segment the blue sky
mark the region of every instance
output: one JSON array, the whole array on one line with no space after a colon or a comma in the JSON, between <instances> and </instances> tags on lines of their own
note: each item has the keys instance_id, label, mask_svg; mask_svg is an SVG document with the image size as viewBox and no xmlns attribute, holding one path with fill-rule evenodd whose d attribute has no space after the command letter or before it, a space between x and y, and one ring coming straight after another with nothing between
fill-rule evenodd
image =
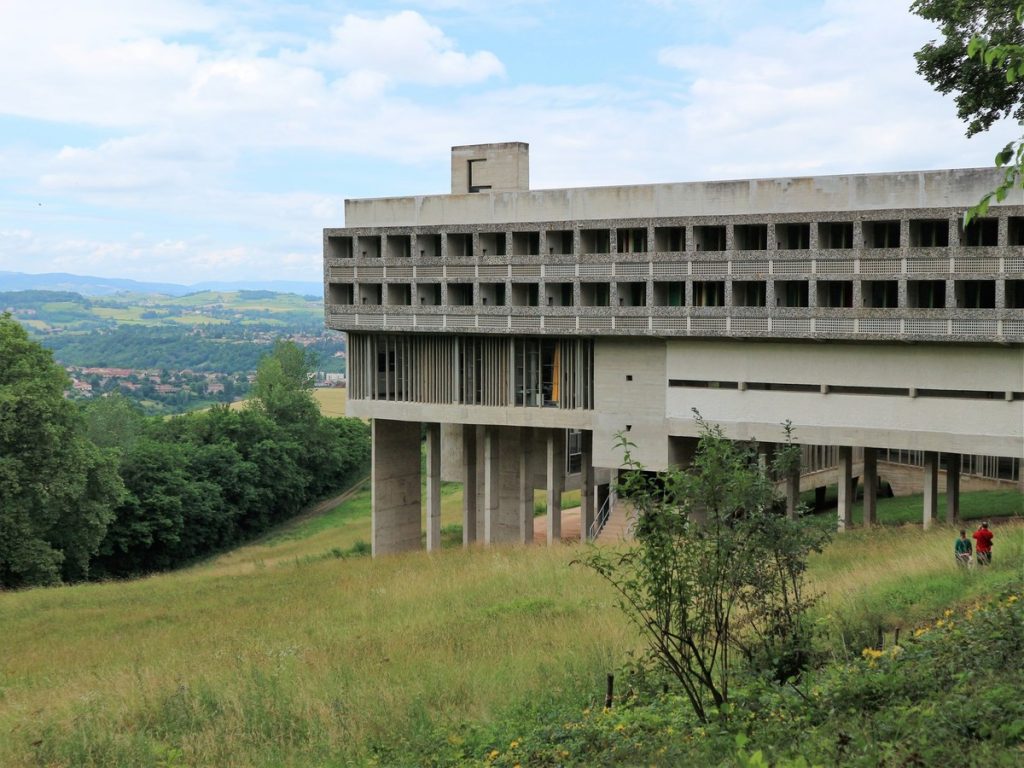
<instances>
[{"instance_id":1,"label":"blue sky","mask_svg":"<svg viewBox=\"0 0 1024 768\"><path fill-rule=\"evenodd\" d=\"M531 185L545 187L898 170L989 165L996 149L1019 130L1007 124L968 142L950 99L937 95L915 74L912 53L936 31L906 10L909 0L653 0L569 2L538 0L409 0L398 2L227 0L11 0L0 7L0 271L58 271L178 282L243 279L319 280L321 228L342 225L344 198L446 192L452 144L516 140L531 144Z\"/></svg>"}]
</instances>

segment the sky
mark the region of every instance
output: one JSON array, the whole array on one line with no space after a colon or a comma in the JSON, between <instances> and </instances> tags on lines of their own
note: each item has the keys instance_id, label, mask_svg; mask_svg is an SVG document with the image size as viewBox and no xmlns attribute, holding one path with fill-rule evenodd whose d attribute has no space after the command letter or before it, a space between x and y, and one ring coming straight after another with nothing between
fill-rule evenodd
<instances>
[{"instance_id":1,"label":"sky","mask_svg":"<svg viewBox=\"0 0 1024 768\"><path fill-rule=\"evenodd\" d=\"M215 280L319 280L322 273L321 229L344 225L344 199L448 192L451 145L522 140L531 144L531 187L540 188L984 166L1020 128L1008 123L968 141L951 97L938 96L916 72L912 53L938 32L906 9L911 0L415 0L359 2L340 0L0 0L0 271L59 272L187 283Z\"/></svg>"}]
</instances>

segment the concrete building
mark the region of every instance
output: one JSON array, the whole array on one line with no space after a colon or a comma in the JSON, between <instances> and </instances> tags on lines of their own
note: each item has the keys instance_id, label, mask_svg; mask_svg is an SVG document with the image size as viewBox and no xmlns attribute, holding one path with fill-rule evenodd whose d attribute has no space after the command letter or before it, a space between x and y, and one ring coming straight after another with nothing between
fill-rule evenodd
<instances>
[{"instance_id":1,"label":"concrete building","mask_svg":"<svg viewBox=\"0 0 1024 768\"><path fill-rule=\"evenodd\" d=\"M981 169L543 190L529 190L528 145L507 143L452 148L452 194L346 201L345 227L323 231L327 326L349 333L349 414L373 419L373 547L377 553L421 547L420 446L424 428L427 448L427 548L439 546L439 483L442 478L465 482L464 536L467 542L529 541L532 537L533 489L545 487L553 500L567 484L582 484L582 536L587 536L608 471L620 465L614 435L627 432L640 461L653 470L685 462L697 433L692 408L739 440L780 441L782 421L791 420L800 443L831 449L839 488L839 525L849 525L856 473L865 477L867 520L873 519L878 457L913 452L920 460L926 524L936 517L939 470L945 470L950 519L956 517L962 454L992 460L1006 478L1019 485L1024 438L1024 199L993 207L987 216L963 228L963 211L999 182L997 170ZM557 505L549 504L548 536L559 536Z\"/></svg>"}]
</instances>

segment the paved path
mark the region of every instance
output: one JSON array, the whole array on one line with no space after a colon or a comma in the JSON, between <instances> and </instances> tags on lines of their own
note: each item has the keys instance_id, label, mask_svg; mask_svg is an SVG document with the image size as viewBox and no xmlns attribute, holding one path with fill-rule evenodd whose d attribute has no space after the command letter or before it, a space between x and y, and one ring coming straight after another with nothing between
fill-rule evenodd
<instances>
[{"instance_id":1,"label":"paved path","mask_svg":"<svg viewBox=\"0 0 1024 768\"><path fill-rule=\"evenodd\" d=\"M567 542L580 542L580 507L570 509L563 509L561 515L561 525L562 541ZM547 538L547 516L543 515L534 518L534 541L538 544L546 544Z\"/></svg>"}]
</instances>

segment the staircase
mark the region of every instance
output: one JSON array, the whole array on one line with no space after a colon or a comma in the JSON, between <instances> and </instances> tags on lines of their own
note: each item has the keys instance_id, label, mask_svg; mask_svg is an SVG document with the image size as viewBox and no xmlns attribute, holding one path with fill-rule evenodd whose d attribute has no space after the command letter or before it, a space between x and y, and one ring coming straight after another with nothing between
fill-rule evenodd
<instances>
[{"instance_id":1,"label":"staircase","mask_svg":"<svg viewBox=\"0 0 1024 768\"><path fill-rule=\"evenodd\" d=\"M593 540L598 543L605 544L610 544L633 539L633 529L636 514L633 505L622 499L617 499L613 502L611 496L607 504L606 520L597 533ZM598 522L602 516L598 515Z\"/></svg>"}]
</instances>

